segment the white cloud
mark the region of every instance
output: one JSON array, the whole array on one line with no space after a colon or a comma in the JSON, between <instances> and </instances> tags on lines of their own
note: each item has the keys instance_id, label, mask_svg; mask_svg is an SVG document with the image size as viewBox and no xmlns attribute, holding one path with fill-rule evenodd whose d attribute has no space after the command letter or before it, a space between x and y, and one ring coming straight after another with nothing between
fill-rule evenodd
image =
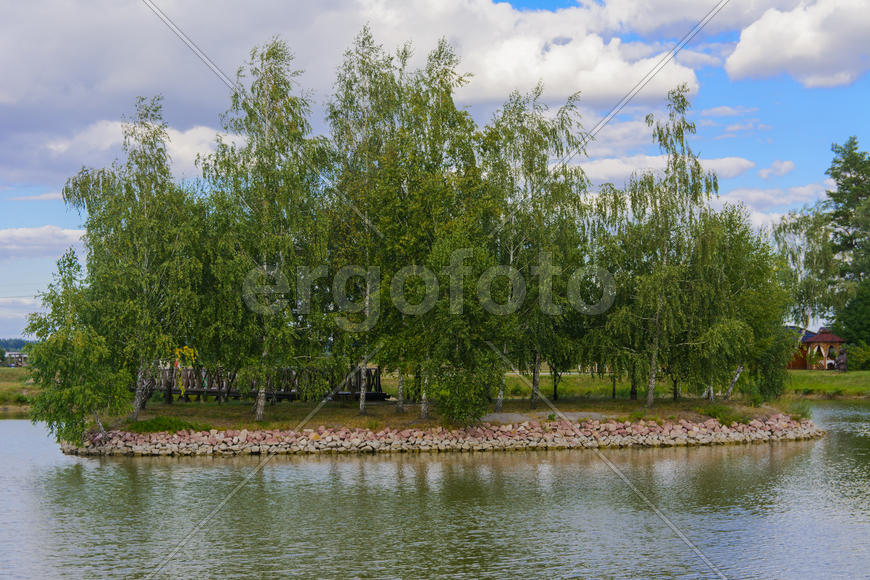
<instances>
[{"instance_id":1,"label":"white cloud","mask_svg":"<svg viewBox=\"0 0 870 580\"><path fill-rule=\"evenodd\" d=\"M33 312L41 310L41 304L38 299L29 297L18 297L16 298L0 298L0 336L5 337L22 337L28 315Z\"/></svg>"},{"instance_id":2,"label":"white cloud","mask_svg":"<svg viewBox=\"0 0 870 580\"><path fill-rule=\"evenodd\" d=\"M65 229L52 225L47 225L38 227L0 229L0 260L11 258L49 256L58 256L70 247L79 245L84 231L76 229Z\"/></svg>"},{"instance_id":3,"label":"white cloud","mask_svg":"<svg viewBox=\"0 0 870 580\"><path fill-rule=\"evenodd\" d=\"M7 198L11 201L26 201L49 200L61 200L63 195L59 192L48 192L46 193L31 195L18 196Z\"/></svg>"},{"instance_id":4,"label":"white cloud","mask_svg":"<svg viewBox=\"0 0 870 580\"><path fill-rule=\"evenodd\" d=\"M581 166L591 180L598 182L610 181L616 183L627 180L632 174L651 170L656 171L664 169L666 162L666 157L662 155L651 156L641 154L627 157L594 159L582 162ZM747 159L739 157L726 157L711 159L702 159L701 163L705 169L713 171L721 178L732 178L738 176L754 167L755 163Z\"/></svg>"},{"instance_id":5,"label":"white cloud","mask_svg":"<svg viewBox=\"0 0 870 580\"><path fill-rule=\"evenodd\" d=\"M73 155L84 160L99 160L106 164L110 163L110 159L105 158L106 154L115 150L122 142L122 123L102 120L92 124L70 137L50 140L45 146L53 155ZM190 178L200 174L194 164L197 154L206 154L214 150L217 131L213 128L202 126L196 126L183 131L170 127L166 130L169 139L168 152L172 162L173 171L176 176ZM53 195L57 197L29 197L25 196L11 199L61 199L60 194L43 194L47 196Z\"/></svg>"},{"instance_id":6,"label":"white cloud","mask_svg":"<svg viewBox=\"0 0 870 580\"><path fill-rule=\"evenodd\" d=\"M730 77L734 79L770 77L784 72L795 78L807 87L825 87L849 84L870 68L870 11L865 0L818 0L811 4L803 3L788 12L770 8L756 21L743 30L734 52L728 57L725 67Z\"/></svg>"},{"instance_id":7,"label":"white cloud","mask_svg":"<svg viewBox=\"0 0 870 580\"><path fill-rule=\"evenodd\" d=\"M786 188L740 188L734 189L719 197L725 201L741 202L751 209L758 210L764 210L772 208L790 208L812 203L823 197L830 184L827 180L821 183L814 183Z\"/></svg>"},{"instance_id":8,"label":"white cloud","mask_svg":"<svg viewBox=\"0 0 870 580\"><path fill-rule=\"evenodd\" d=\"M756 164L752 161L741 157L723 157L725 158L707 159L702 159L701 162L705 169L713 171L717 174L719 178L732 178L740 175L753 168Z\"/></svg>"},{"instance_id":9,"label":"white cloud","mask_svg":"<svg viewBox=\"0 0 870 580\"><path fill-rule=\"evenodd\" d=\"M122 123L118 121L101 120L91 124L70 138L60 138L51 140L46 144L46 148L55 155L63 154L71 151L77 154L86 154L96 151L104 151L121 143L122 133Z\"/></svg>"},{"instance_id":10,"label":"white cloud","mask_svg":"<svg viewBox=\"0 0 870 580\"><path fill-rule=\"evenodd\" d=\"M598 28L617 31L629 30L644 34L661 31L681 37L709 13L712 4L702 3L695 0L609 0L605 2L583 2L594 17ZM757 19L770 6L789 9L799 4L800 0L765 0L764 2L750 1L729 4L710 21L704 29L708 32L715 32L743 27Z\"/></svg>"},{"instance_id":11,"label":"white cloud","mask_svg":"<svg viewBox=\"0 0 870 580\"><path fill-rule=\"evenodd\" d=\"M0 318L13 319L22 319L26 318L27 314L38 309L40 302L36 297L24 297L8 298L0 297Z\"/></svg>"},{"instance_id":12,"label":"white cloud","mask_svg":"<svg viewBox=\"0 0 870 580\"><path fill-rule=\"evenodd\" d=\"M781 212L761 212L750 208L749 214L749 218L753 226L757 229L769 227L781 220L784 214Z\"/></svg>"},{"instance_id":13,"label":"white cloud","mask_svg":"<svg viewBox=\"0 0 870 580\"><path fill-rule=\"evenodd\" d=\"M168 147L168 151L172 161L173 171L177 177L190 178L198 176L199 172L195 165L195 161L198 154L207 154L214 150L217 132L215 129L203 126L197 126L185 131L169 128L167 132L170 140ZM232 139L225 139L226 142Z\"/></svg>"},{"instance_id":14,"label":"white cloud","mask_svg":"<svg viewBox=\"0 0 870 580\"><path fill-rule=\"evenodd\" d=\"M750 119L746 121L729 125L724 129L728 133L733 133L743 131L766 130L772 128L768 125L761 123L759 119Z\"/></svg>"},{"instance_id":15,"label":"white cloud","mask_svg":"<svg viewBox=\"0 0 870 580\"><path fill-rule=\"evenodd\" d=\"M761 169L758 173L761 178L766 180L771 176L782 176L792 171L795 166L794 162L787 160L786 161L774 160L770 166L770 167Z\"/></svg>"},{"instance_id":16,"label":"white cloud","mask_svg":"<svg viewBox=\"0 0 870 580\"><path fill-rule=\"evenodd\" d=\"M699 113L703 116L721 117L726 116L740 116L757 111L757 107L745 107L739 106L735 107L729 106L720 106L703 110Z\"/></svg>"}]
</instances>

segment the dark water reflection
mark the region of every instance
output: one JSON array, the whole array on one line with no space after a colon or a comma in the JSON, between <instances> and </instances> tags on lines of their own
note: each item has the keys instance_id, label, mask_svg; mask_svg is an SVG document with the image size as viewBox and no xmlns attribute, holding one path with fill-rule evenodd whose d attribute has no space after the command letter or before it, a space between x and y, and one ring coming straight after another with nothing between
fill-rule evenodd
<instances>
[{"instance_id":1,"label":"dark water reflection","mask_svg":"<svg viewBox=\"0 0 870 580\"><path fill-rule=\"evenodd\" d=\"M255 476L200 532L196 533L159 576L166 577L600 577L710 577L712 572L591 452L556 452L374 456L277 457ZM865 577L870 569L870 405L862 403L817 404L813 418L831 432L821 441L709 448L606 451L607 455L730 578ZM152 458L75 459L61 455L42 428L23 421L0 421L0 577L146 577L200 519L209 513L256 463L256 459Z\"/></svg>"}]
</instances>

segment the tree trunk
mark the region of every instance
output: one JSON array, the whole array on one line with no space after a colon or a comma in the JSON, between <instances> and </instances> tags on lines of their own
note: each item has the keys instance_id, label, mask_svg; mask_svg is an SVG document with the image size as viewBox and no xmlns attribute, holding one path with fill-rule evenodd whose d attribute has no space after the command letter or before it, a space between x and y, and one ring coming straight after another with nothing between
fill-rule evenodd
<instances>
[{"instance_id":1,"label":"tree trunk","mask_svg":"<svg viewBox=\"0 0 870 580\"><path fill-rule=\"evenodd\" d=\"M415 367L413 387L413 402L418 403L420 400L420 396L422 388L422 368L418 365Z\"/></svg>"},{"instance_id":2,"label":"tree trunk","mask_svg":"<svg viewBox=\"0 0 870 580\"><path fill-rule=\"evenodd\" d=\"M422 381L421 393L420 416L421 419L429 419L429 403L427 395L428 379L427 377L424 377Z\"/></svg>"},{"instance_id":3,"label":"tree trunk","mask_svg":"<svg viewBox=\"0 0 870 580\"><path fill-rule=\"evenodd\" d=\"M630 378L631 385L630 392L630 400L638 400L638 387L636 375L633 373L631 373Z\"/></svg>"},{"instance_id":4,"label":"tree trunk","mask_svg":"<svg viewBox=\"0 0 870 580\"><path fill-rule=\"evenodd\" d=\"M729 400L732 394L734 388L738 380L744 369L744 365L740 364L737 368L734 376L731 381L724 397L724 400Z\"/></svg>"},{"instance_id":5,"label":"tree trunk","mask_svg":"<svg viewBox=\"0 0 870 580\"><path fill-rule=\"evenodd\" d=\"M533 371L532 386L532 390L530 404L530 409L535 409L537 401L539 397L539 382L540 378L541 356L537 350L535 353Z\"/></svg>"},{"instance_id":6,"label":"tree trunk","mask_svg":"<svg viewBox=\"0 0 870 580\"><path fill-rule=\"evenodd\" d=\"M137 375L137 378L132 411L130 417L130 419L134 421L138 420L139 411L145 408L147 387L146 384L145 373L143 369L140 369Z\"/></svg>"},{"instance_id":7,"label":"tree trunk","mask_svg":"<svg viewBox=\"0 0 870 580\"><path fill-rule=\"evenodd\" d=\"M703 398L707 399L712 402L715 400L713 386L709 384L705 390Z\"/></svg>"},{"instance_id":8,"label":"tree trunk","mask_svg":"<svg viewBox=\"0 0 870 580\"><path fill-rule=\"evenodd\" d=\"M653 337L653 345L649 357L649 383L646 392L646 404L647 408L652 407L655 402L656 396L656 374L659 364L659 335L657 330ZM658 321L658 313L656 313L656 320ZM656 322L657 327L659 322Z\"/></svg>"},{"instance_id":9,"label":"tree trunk","mask_svg":"<svg viewBox=\"0 0 870 580\"><path fill-rule=\"evenodd\" d=\"M503 374L501 383L499 385L497 392L496 400L494 410L494 412L498 413L502 411L505 390L506 380L506 374Z\"/></svg>"},{"instance_id":10,"label":"tree trunk","mask_svg":"<svg viewBox=\"0 0 870 580\"><path fill-rule=\"evenodd\" d=\"M679 386L679 382L678 378L675 377L671 380L673 380L673 400L675 401L679 399L680 395Z\"/></svg>"},{"instance_id":11,"label":"tree trunk","mask_svg":"<svg viewBox=\"0 0 870 580\"><path fill-rule=\"evenodd\" d=\"M93 416L98 427L100 432L100 436L101 440L107 440L108 436L102 423L96 411L94 411Z\"/></svg>"},{"instance_id":12,"label":"tree trunk","mask_svg":"<svg viewBox=\"0 0 870 580\"><path fill-rule=\"evenodd\" d=\"M562 374L556 371L551 368L552 377L553 381L553 399L554 401L558 400L558 384Z\"/></svg>"},{"instance_id":13,"label":"tree trunk","mask_svg":"<svg viewBox=\"0 0 870 580\"><path fill-rule=\"evenodd\" d=\"M265 381L261 380L260 379L257 396L256 407L255 420L261 423L264 419L265 406L266 398L266 388Z\"/></svg>"},{"instance_id":14,"label":"tree trunk","mask_svg":"<svg viewBox=\"0 0 870 580\"><path fill-rule=\"evenodd\" d=\"M359 375L359 411L361 415L366 415L367 378L365 369L361 367L357 367L356 373Z\"/></svg>"},{"instance_id":15,"label":"tree trunk","mask_svg":"<svg viewBox=\"0 0 870 580\"><path fill-rule=\"evenodd\" d=\"M404 413L404 374L401 368L398 371L397 403L396 408L397 413Z\"/></svg>"},{"instance_id":16,"label":"tree trunk","mask_svg":"<svg viewBox=\"0 0 870 580\"><path fill-rule=\"evenodd\" d=\"M612 372L611 374L612 390L612 399L616 400L616 374Z\"/></svg>"},{"instance_id":17,"label":"tree trunk","mask_svg":"<svg viewBox=\"0 0 870 580\"><path fill-rule=\"evenodd\" d=\"M176 381L176 373L174 368L170 367L169 380L166 381L164 385L164 404L172 404L173 400L172 394L172 390Z\"/></svg>"}]
</instances>

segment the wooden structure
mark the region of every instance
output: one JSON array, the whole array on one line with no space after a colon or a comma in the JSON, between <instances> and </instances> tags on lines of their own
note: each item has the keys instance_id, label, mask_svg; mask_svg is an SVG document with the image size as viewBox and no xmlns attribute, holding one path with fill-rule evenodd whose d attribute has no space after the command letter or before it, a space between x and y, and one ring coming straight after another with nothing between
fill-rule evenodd
<instances>
[{"instance_id":1,"label":"wooden structure","mask_svg":"<svg viewBox=\"0 0 870 580\"><path fill-rule=\"evenodd\" d=\"M6 353L5 361L1 361L10 366L21 367L27 365L28 356L26 353L14 351L11 351Z\"/></svg>"},{"instance_id":2,"label":"wooden structure","mask_svg":"<svg viewBox=\"0 0 870 580\"><path fill-rule=\"evenodd\" d=\"M366 399L372 401L386 400L390 396L382 391L380 367L357 367L344 377L332 377L317 369L276 369L275 373L267 379L266 397L273 403L281 401L293 401L302 398L301 393L312 392L311 386L317 384L327 386L330 400L358 400L363 386L366 388ZM256 396L258 388L254 383L241 384L234 374L222 373L211 374L204 369L186 368L164 368L152 382L150 393L158 392L163 393L165 402L172 402L173 396L177 396L186 401L193 397L202 400L210 396L218 400L252 398Z\"/></svg>"},{"instance_id":3,"label":"wooden structure","mask_svg":"<svg viewBox=\"0 0 870 580\"><path fill-rule=\"evenodd\" d=\"M807 330L801 341L801 345L787 368L792 369L821 370L838 370L845 371L847 367L845 344L845 340L834 334L828 328L822 327L817 334Z\"/></svg>"}]
</instances>

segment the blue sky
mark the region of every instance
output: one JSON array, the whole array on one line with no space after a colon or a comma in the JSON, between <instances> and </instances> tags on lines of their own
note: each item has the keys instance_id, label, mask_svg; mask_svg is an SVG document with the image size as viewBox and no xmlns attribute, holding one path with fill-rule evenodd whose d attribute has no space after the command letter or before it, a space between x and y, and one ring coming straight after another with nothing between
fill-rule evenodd
<instances>
[{"instance_id":1,"label":"blue sky","mask_svg":"<svg viewBox=\"0 0 870 580\"><path fill-rule=\"evenodd\" d=\"M193 156L209 151L219 127L218 115L227 107L227 88L143 3L30 1L5 8L0 34L0 209L0 337L21 335L27 313L38 306L32 296L49 283L57 257L80 236L81 216L65 207L58 194L65 180L82 166L105 166L119 154L120 119L131 112L136 95L162 94L171 137L175 171L179 178L195 175ZM743 202L758 227L824 195L832 145L856 134L865 150L870 139L870 118L865 107L870 91L870 10L859 0L771 0L767 2L729 2L601 133L580 162L594 182L623 183L631 171L660 164L641 119L647 112L662 112L666 91L682 81L690 84L698 131L693 147L720 177L720 202ZM156 4L227 73L236 70L252 46L279 34L288 42L314 100L314 127L323 128L322 113L342 52L366 22L387 48L412 40L419 59L444 35L456 48L473 81L458 94L461 102L483 123L512 89L528 90L542 79L548 102L557 105L578 89L587 127L591 127L717 3L684 0L522 1L496 4L488 0L336 0L329 2L182 2L163 0Z\"/></svg>"}]
</instances>

